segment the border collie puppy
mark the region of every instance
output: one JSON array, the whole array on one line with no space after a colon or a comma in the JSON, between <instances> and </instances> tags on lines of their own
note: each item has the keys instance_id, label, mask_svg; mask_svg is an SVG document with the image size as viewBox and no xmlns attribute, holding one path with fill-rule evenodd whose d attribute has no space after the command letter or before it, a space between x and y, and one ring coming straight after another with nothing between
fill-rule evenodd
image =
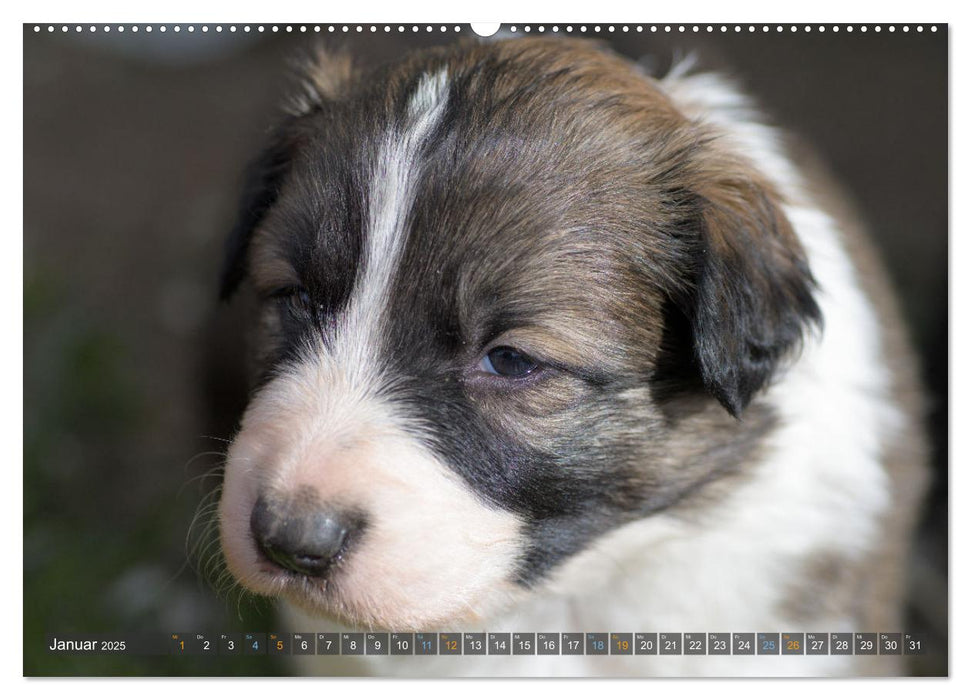
<instances>
[{"instance_id":1,"label":"border collie puppy","mask_svg":"<svg viewBox=\"0 0 971 700\"><path fill-rule=\"evenodd\" d=\"M590 42L541 39L462 44L417 52L379 70L360 75L347 56L320 54L306 70L303 89L252 170L239 223L229 240L222 292L228 298L242 282L259 301L252 316L259 371L249 406L228 455L219 515L222 547L229 570L245 589L287 601L292 632L333 630L543 632L900 632L907 549L925 478L919 399L912 361L887 284L851 211L808 154L795 155L728 81L677 69L661 80ZM900 656L539 656L302 658L309 672L420 675L811 675L900 673Z\"/></svg>"}]
</instances>

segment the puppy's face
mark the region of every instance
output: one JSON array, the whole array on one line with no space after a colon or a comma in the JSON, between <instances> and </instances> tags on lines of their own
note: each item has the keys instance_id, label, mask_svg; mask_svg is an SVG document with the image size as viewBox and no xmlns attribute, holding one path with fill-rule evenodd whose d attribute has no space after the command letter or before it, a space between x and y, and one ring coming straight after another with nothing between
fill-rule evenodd
<instances>
[{"instance_id":1,"label":"puppy's face","mask_svg":"<svg viewBox=\"0 0 971 700\"><path fill-rule=\"evenodd\" d=\"M770 187L701 125L686 119L653 82L622 60L579 42L521 41L426 52L368 76L354 78L344 61L323 58L308 71L308 90L255 167L239 226L230 241L224 293L246 278L262 300L257 325L261 376L228 459L220 514L222 543L229 568L244 586L359 625L403 629L473 620L494 611L552 573L555 567L618 525L664 510L744 462L772 417L754 406L744 428L735 420L817 312L803 255Z\"/></svg>"}]
</instances>

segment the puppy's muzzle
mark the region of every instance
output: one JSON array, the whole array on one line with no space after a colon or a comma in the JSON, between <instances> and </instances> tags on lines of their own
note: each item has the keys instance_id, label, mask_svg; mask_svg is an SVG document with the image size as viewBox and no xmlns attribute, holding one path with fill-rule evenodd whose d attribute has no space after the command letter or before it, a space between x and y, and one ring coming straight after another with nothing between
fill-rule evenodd
<instances>
[{"instance_id":1,"label":"puppy's muzzle","mask_svg":"<svg viewBox=\"0 0 971 700\"><path fill-rule=\"evenodd\" d=\"M304 496L293 497L264 494L258 498L251 513L250 528L257 547L266 558L286 570L313 577L324 577L334 564L342 559L364 529L364 519L359 513L320 503L316 498Z\"/></svg>"}]
</instances>

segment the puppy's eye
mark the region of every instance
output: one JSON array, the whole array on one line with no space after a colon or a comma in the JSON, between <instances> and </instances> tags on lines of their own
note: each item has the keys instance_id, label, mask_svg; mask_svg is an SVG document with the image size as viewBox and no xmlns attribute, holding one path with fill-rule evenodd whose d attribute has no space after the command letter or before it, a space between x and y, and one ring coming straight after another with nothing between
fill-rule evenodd
<instances>
[{"instance_id":1,"label":"puppy's eye","mask_svg":"<svg viewBox=\"0 0 971 700\"><path fill-rule=\"evenodd\" d=\"M479 369L490 374L508 377L520 377L528 375L537 369L539 365L535 360L511 347L501 346L493 349L483 357L479 364Z\"/></svg>"},{"instance_id":2,"label":"puppy's eye","mask_svg":"<svg viewBox=\"0 0 971 700\"><path fill-rule=\"evenodd\" d=\"M279 303L292 313L308 313L312 307L312 302L309 293L303 287L297 286L292 286L279 289L272 293L270 297Z\"/></svg>"}]
</instances>

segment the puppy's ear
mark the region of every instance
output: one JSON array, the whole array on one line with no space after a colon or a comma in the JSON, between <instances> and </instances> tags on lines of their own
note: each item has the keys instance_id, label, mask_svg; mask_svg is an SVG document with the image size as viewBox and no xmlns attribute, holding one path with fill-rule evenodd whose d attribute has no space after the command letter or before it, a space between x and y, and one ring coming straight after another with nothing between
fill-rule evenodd
<instances>
[{"instance_id":1,"label":"puppy's ear","mask_svg":"<svg viewBox=\"0 0 971 700\"><path fill-rule=\"evenodd\" d=\"M287 106L287 111L294 116L304 116L319 110L322 105L329 101L337 100L344 96L348 88L354 81L356 72L350 53L328 49L321 45L315 45L293 62L293 70L300 85Z\"/></svg>"},{"instance_id":2,"label":"puppy's ear","mask_svg":"<svg viewBox=\"0 0 971 700\"><path fill-rule=\"evenodd\" d=\"M260 154L247 167L236 223L227 240L220 282L220 298L224 300L230 298L245 276L249 245L253 232L276 201L280 187L302 140L303 125L320 112L328 102L339 99L343 95L354 75L350 56L327 51L317 46L295 64L295 73L299 86L288 102L285 117L272 132L268 143Z\"/></svg>"},{"instance_id":3,"label":"puppy's ear","mask_svg":"<svg viewBox=\"0 0 971 700\"><path fill-rule=\"evenodd\" d=\"M279 188L288 170L293 153L293 122L298 118L290 116L273 131L268 146L247 166L236 222L225 244L224 260L220 278L220 299L225 300L230 298L245 276L250 239L254 231L276 200Z\"/></svg>"},{"instance_id":4,"label":"puppy's ear","mask_svg":"<svg viewBox=\"0 0 971 700\"><path fill-rule=\"evenodd\" d=\"M696 359L706 389L734 416L738 417L758 391L768 383L781 360L798 346L807 327L821 322L821 315L813 295L815 285L801 245L772 187L737 163L721 163L707 169L693 189L700 208L700 246L695 256L696 284L688 312Z\"/></svg>"}]
</instances>

